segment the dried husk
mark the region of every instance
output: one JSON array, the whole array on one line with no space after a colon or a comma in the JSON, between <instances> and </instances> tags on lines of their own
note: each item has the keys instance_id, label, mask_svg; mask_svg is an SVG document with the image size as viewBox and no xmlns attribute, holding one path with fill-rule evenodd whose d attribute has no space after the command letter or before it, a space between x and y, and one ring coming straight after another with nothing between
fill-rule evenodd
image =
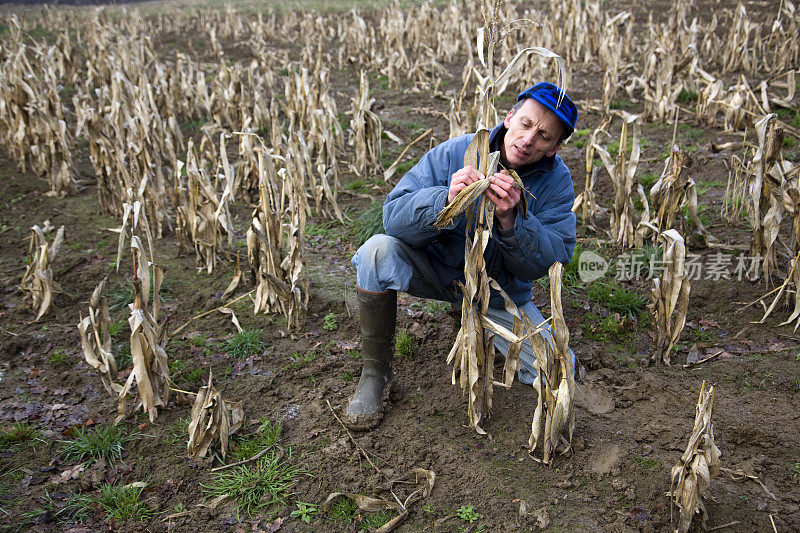
<instances>
[{"instance_id":1,"label":"dried husk","mask_svg":"<svg viewBox=\"0 0 800 533\"><path fill-rule=\"evenodd\" d=\"M112 353L112 343L109 328L111 322L109 310L106 299L102 293L108 279L103 279L94 290L90 298L88 317L82 318L77 327L81 337L82 349L86 362L99 373L103 386L112 397L117 398L123 387L115 381L117 370L117 363Z\"/></svg>"},{"instance_id":2,"label":"dried husk","mask_svg":"<svg viewBox=\"0 0 800 533\"><path fill-rule=\"evenodd\" d=\"M659 239L663 247L663 263L665 267L662 276L653 280L652 297L649 307L653 315L656 328L655 337L655 350L649 361L670 365L672 349L679 338L685 323L691 286L685 267L686 250L683 238L677 230L671 229L660 234Z\"/></svg>"},{"instance_id":3,"label":"dried husk","mask_svg":"<svg viewBox=\"0 0 800 533\"><path fill-rule=\"evenodd\" d=\"M669 494L672 503L678 507L679 514L676 532L685 533L694 525L702 528L707 518L703 497L713 478L719 473L721 452L714 443L713 426L711 420L714 402L714 387L705 388L707 382L703 381L697 405L694 426L687 447L680 460L671 470L671 489Z\"/></svg>"},{"instance_id":4,"label":"dried husk","mask_svg":"<svg viewBox=\"0 0 800 533\"><path fill-rule=\"evenodd\" d=\"M537 331L530 339L536 358L534 366L537 372L533 385L538 394L528 446L529 452L533 458L545 464L550 464L565 428L568 434L567 445L564 452L570 449L575 424L574 419L575 370L569 348L569 331L564 320L561 296L563 265L556 263L550 268L551 308L552 314L551 339L546 339L539 331L541 327L535 329L528 316L523 316L526 327L531 331ZM541 443L541 457L534 455Z\"/></svg>"},{"instance_id":5,"label":"dried husk","mask_svg":"<svg viewBox=\"0 0 800 533\"><path fill-rule=\"evenodd\" d=\"M188 428L189 436L187 447L187 452L190 459L195 460L206 457L212 444L217 444L224 460L230 443L230 439L241 427L244 417L243 407L237 402L226 402L212 383L212 376L210 372L207 384L199 389L191 411L191 420Z\"/></svg>"},{"instance_id":6,"label":"dried husk","mask_svg":"<svg viewBox=\"0 0 800 533\"><path fill-rule=\"evenodd\" d=\"M28 256L28 265L21 279L19 287L31 301L33 310L37 312L35 320L37 321L48 312L53 302L53 293L58 289L58 285L54 282L51 266L63 243L64 237L64 225L59 228L52 242L47 242L44 229L35 224L31 229L31 233Z\"/></svg>"}]
</instances>

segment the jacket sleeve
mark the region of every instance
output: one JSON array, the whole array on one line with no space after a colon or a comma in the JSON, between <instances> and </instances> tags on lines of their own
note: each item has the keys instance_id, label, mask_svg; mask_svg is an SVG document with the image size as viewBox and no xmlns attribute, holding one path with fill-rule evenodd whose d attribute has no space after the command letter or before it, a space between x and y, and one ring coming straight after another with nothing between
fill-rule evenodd
<instances>
[{"instance_id":1,"label":"jacket sleeve","mask_svg":"<svg viewBox=\"0 0 800 533\"><path fill-rule=\"evenodd\" d=\"M508 230L503 230L496 223L493 231L506 264L506 268L520 279L531 281L543 277L556 261L566 265L571 259L576 241L576 216L571 210L574 203L574 187L568 170L564 168L552 192L536 211L529 210L528 216L524 219L518 210L514 226Z\"/></svg>"},{"instance_id":2,"label":"jacket sleeve","mask_svg":"<svg viewBox=\"0 0 800 533\"><path fill-rule=\"evenodd\" d=\"M445 206L447 199L451 174L463 166L463 150L459 150L460 145L465 144L461 138L447 141L427 152L411 170L407 172L387 197L383 207L383 223L386 234L401 239L413 248L422 248L434 240L441 231L433 225L438 215ZM464 220L457 220L448 230L460 224L464 225Z\"/></svg>"}]
</instances>

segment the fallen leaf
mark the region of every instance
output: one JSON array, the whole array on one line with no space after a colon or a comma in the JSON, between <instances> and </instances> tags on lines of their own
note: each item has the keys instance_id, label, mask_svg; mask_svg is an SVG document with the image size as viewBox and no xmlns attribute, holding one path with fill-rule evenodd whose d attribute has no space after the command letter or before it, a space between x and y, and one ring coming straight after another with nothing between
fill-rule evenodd
<instances>
[{"instance_id":1,"label":"fallen leaf","mask_svg":"<svg viewBox=\"0 0 800 533\"><path fill-rule=\"evenodd\" d=\"M79 478L81 473L85 470L85 464L77 464L65 470L59 475L54 475L50 477L50 483L58 484L67 482L73 479Z\"/></svg>"},{"instance_id":2,"label":"fallen leaf","mask_svg":"<svg viewBox=\"0 0 800 533\"><path fill-rule=\"evenodd\" d=\"M699 321L700 325L704 327L704 328L713 327L719 327L719 323L712 319L711 319L704 318Z\"/></svg>"}]
</instances>

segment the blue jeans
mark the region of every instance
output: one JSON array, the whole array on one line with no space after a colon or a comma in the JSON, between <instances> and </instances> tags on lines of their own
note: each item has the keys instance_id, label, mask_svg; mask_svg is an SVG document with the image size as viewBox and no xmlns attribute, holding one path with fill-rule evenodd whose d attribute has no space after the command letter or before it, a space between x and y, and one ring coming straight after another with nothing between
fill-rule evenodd
<instances>
[{"instance_id":1,"label":"blue jeans","mask_svg":"<svg viewBox=\"0 0 800 533\"><path fill-rule=\"evenodd\" d=\"M446 301L460 308L462 303L462 295L452 286L446 286L438 277L435 268L421 250L415 250L399 239L381 233L372 237L362 245L350 261L357 271L357 286L365 291L382 292L388 290L403 291L418 297ZM532 384L537 374L533 364L536 358L529 341L524 341L520 355L520 369L518 373L518 380L525 384ZM487 317L511 330L513 326L514 317L503 308L488 307ZM528 302L520 308L536 326L544 321L542 314L532 302ZM496 334L494 340L495 347L505 356L510 342ZM541 333L546 339L550 339L549 328ZM570 350L574 364L575 358L574 353Z\"/></svg>"}]
</instances>

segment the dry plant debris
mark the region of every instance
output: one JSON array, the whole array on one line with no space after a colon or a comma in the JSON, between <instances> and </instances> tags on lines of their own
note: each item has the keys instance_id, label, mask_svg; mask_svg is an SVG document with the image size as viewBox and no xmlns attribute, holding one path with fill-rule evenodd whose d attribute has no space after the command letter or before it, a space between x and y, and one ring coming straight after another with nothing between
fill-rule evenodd
<instances>
[{"instance_id":1,"label":"dry plant debris","mask_svg":"<svg viewBox=\"0 0 800 533\"><path fill-rule=\"evenodd\" d=\"M347 498L353 500L360 509L367 512L386 511L397 512L396 516L375 531L377 533L388 533L394 530L407 519L410 511L411 505L420 500L428 497L434 486L436 475L433 471L421 468L413 468L400 477L383 483L374 489L372 497L361 494L333 492L328 496L322 506L323 512L328 512L335 501L340 498Z\"/></svg>"},{"instance_id":2,"label":"dry plant debris","mask_svg":"<svg viewBox=\"0 0 800 533\"><path fill-rule=\"evenodd\" d=\"M678 524L675 532L686 533L694 525L702 527L707 517L703 498L712 478L719 474L721 453L714 442L713 428L711 420L714 402L714 387L705 388L707 382L703 381L697 405L694 426L687 447L680 460L671 470L671 487L669 495L672 503L679 508Z\"/></svg>"},{"instance_id":3,"label":"dry plant debris","mask_svg":"<svg viewBox=\"0 0 800 533\"><path fill-rule=\"evenodd\" d=\"M352 107L349 113L352 117L350 124L350 135L349 144L355 148L355 160L353 166L354 172L360 176L365 176L377 173L380 169L381 140L382 124L379 117L372 109L376 99L369 97L369 82L365 72L361 70L358 96L351 99Z\"/></svg>"},{"instance_id":4,"label":"dry plant debris","mask_svg":"<svg viewBox=\"0 0 800 533\"><path fill-rule=\"evenodd\" d=\"M550 464L564 429L568 430L568 444L564 451L569 450L575 425L574 417L575 371L573 362L569 349L569 331L564 318L561 297L563 266L556 262L550 269L549 276L551 291L551 309L552 315L551 336L548 340L539 331L530 338L536 357L535 367L538 372L533 385L538 394L537 404L534 414L531 433L528 445L529 453L533 454L541 444L541 458L533 457L545 464ZM527 328L533 332L533 325L525 315L524 319Z\"/></svg>"},{"instance_id":5,"label":"dry plant debris","mask_svg":"<svg viewBox=\"0 0 800 533\"><path fill-rule=\"evenodd\" d=\"M122 388L114 379L118 370L115 358L111 352L112 342L109 330L111 320L107 301L103 294L107 278L100 282L91 295L90 300L88 316L82 319L78 325L84 357L89 365L97 371L100 375L103 386L112 397L117 398Z\"/></svg>"},{"instance_id":6,"label":"dry plant debris","mask_svg":"<svg viewBox=\"0 0 800 533\"><path fill-rule=\"evenodd\" d=\"M217 443L224 460L226 456L230 441L230 437L238 431L243 423L244 415L242 406L238 403L225 401L218 390L212 385L212 376L210 372L207 384L199 389L191 411L191 420L189 426L189 439L187 445L188 456L193 460L206 457L211 444Z\"/></svg>"},{"instance_id":7,"label":"dry plant debris","mask_svg":"<svg viewBox=\"0 0 800 533\"><path fill-rule=\"evenodd\" d=\"M64 225L59 228L52 242L48 242L45 235L45 229L49 229L49 221L44 224L44 229L35 224L31 229L31 233L26 270L22 277L19 287L31 299L33 311L37 311L36 322L50 309L53 302L53 293L58 289L58 285L54 282L51 266L64 241Z\"/></svg>"},{"instance_id":8,"label":"dry plant debris","mask_svg":"<svg viewBox=\"0 0 800 533\"><path fill-rule=\"evenodd\" d=\"M656 328L655 350L651 358L651 362L670 364L672 348L679 339L685 323L688 307L691 284L685 268L686 247L683 238L677 230L671 229L660 234L659 239L664 247L663 258L664 270L661 276L653 280L652 299L649 306L654 317Z\"/></svg>"},{"instance_id":9,"label":"dry plant debris","mask_svg":"<svg viewBox=\"0 0 800 533\"><path fill-rule=\"evenodd\" d=\"M597 143L593 143L594 148L600 156L604 166L612 180L615 193L615 198L610 217L610 227L613 240L626 248L635 246L635 232L638 222L633 202L634 194L638 195L645 209L642 219L649 220L649 204L642 187L635 178L640 156L640 149L639 116L622 113L623 118L618 148L618 152L613 160L611 154ZM628 125L632 125L633 132L630 144L630 157L628 157Z\"/></svg>"}]
</instances>

